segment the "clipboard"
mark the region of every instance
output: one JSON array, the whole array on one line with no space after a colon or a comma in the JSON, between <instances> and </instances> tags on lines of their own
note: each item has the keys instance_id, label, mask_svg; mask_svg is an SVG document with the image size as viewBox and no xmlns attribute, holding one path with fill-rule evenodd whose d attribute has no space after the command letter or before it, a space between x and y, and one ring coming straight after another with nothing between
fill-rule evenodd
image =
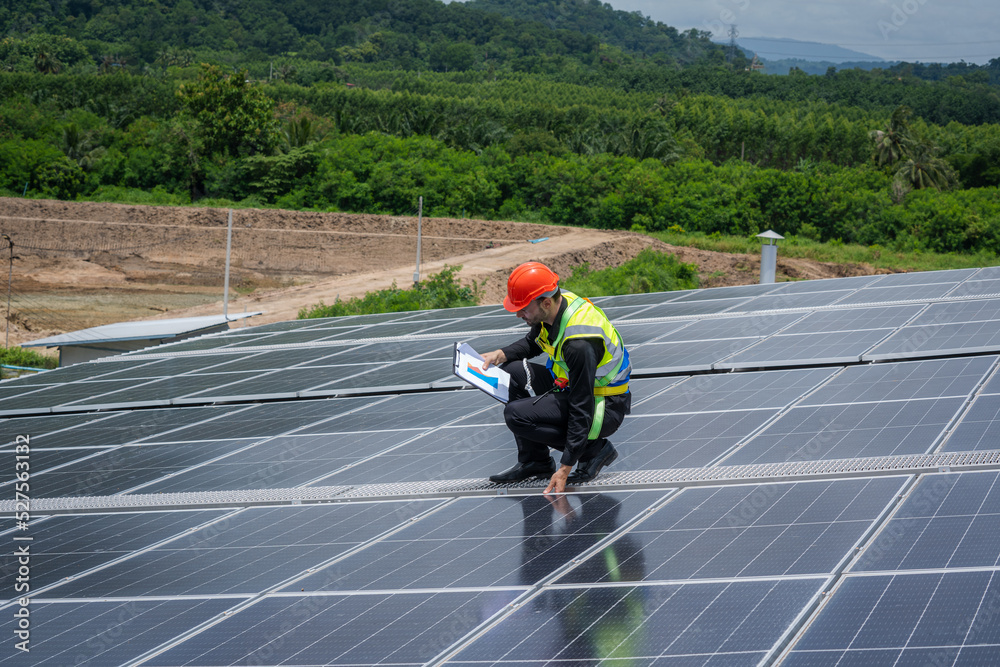
<instances>
[{"instance_id":1,"label":"clipboard","mask_svg":"<svg viewBox=\"0 0 1000 667\"><path fill-rule=\"evenodd\" d=\"M509 399L510 374L496 366L490 366L485 372L481 368L483 359L472 347L465 343L456 342L454 350L453 373L469 384L479 389L502 403L507 403Z\"/></svg>"}]
</instances>

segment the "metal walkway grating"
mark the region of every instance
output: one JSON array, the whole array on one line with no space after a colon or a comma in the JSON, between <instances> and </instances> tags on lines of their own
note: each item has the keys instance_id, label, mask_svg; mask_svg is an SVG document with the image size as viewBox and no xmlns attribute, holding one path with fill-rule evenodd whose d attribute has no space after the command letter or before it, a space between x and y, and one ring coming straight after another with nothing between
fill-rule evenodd
<instances>
[{"instance_id":1,"label":"metal walkway grating","mask_svg":"<svg viewBox=\"0 0 1000 667\"><path fill-rule=\"evenodd\" d=\"M463 496L524 495L538 494L548 481L532 480L516 484L498 485L482 479L457 479L405 483L287 488L279 489L72 497L31 500L31 511L34 516L73 513L270 505L326 503L435 498ZM598 480L572 488L581 491L606 491L675 488L706 485L730 485L769 482L805 481L832 478L988 470L1000 470L1000 450L960 452L729 466L614 472L605 472ZM0 501L0 512L14 513L15 500Z\"/></svg>"}]
</instances>

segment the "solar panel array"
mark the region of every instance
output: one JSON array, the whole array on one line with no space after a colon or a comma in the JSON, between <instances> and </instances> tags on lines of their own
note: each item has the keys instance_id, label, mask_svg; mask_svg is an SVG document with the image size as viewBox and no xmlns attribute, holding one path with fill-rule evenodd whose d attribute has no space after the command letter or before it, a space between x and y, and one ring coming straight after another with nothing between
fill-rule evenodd
<instances>
[{"instance_id":1,"label":"solar panel array","mask_svg":"<svg viewBox=\"0 0 1000 667\"><path fill-rule=\"evenodd\" d=\"M596 480L560 497L540 495L544 481L495 486L485 478L513 463L515 451L498 403L456 381L450 369L454 341L490 350L526 333L515 318L495 306L289 322L238 329L0 383L7 498L15 498L18 470L30 472L30 519L19 526L15 500L4 501L3 609L12 630L0 664L195 665L623 664L664 665L989 664L999 652L1000 548L1000 278L995 267L598 298L627 341L635 369L633 412L614 438L620 458Z\"/></svg>"}]
</instances>

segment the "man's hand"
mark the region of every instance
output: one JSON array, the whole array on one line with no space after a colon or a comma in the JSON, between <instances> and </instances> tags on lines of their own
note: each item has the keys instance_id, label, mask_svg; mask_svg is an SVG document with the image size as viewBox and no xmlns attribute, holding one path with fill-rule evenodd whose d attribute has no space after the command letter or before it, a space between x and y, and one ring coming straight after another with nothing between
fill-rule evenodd
<instances>
[{"instance_id":1,"label":"man's hand","mask_svg":"<svg viewBox=\"0 0 1000 667\"><path fill-rule=\"evenodd\" d=\"M484 361L481 367L481 370L485 371L492 365L498 366L507 361L505 354L502 350L499 349L494 351L481 354Z\"/></svg>"},{"instance_id":2,"label":"man's hand","mask_svg":"<svg viewBox=\"0 0 1000 667\"><path fill-rule=\"evenodd\" d=\"M566 486L568 476L572 469L572 466L562 465L552 476L548 485L542 493L547 495L551 492L556 493L563 493Z\"/></svg>"}]
</instances>

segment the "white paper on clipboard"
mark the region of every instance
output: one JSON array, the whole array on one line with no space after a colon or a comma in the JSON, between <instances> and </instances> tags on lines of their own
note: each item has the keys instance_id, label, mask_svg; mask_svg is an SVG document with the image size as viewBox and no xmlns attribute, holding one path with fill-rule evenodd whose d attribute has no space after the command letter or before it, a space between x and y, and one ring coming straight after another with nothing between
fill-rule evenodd
<instances>
[{"instance_id":1,"label":"white paper on clipboard","mask_svg":"<svg viewBox=\"0 0 1000 667\"><path fill-rule=\"evenodd\" d=\"M504 403L508 402L510 374L496 366L490 366L486 371L482 370L483 358L468 344L456 342L454 354L454 373L460 378L494 398Z\"/></svg>"}]
</instances>

